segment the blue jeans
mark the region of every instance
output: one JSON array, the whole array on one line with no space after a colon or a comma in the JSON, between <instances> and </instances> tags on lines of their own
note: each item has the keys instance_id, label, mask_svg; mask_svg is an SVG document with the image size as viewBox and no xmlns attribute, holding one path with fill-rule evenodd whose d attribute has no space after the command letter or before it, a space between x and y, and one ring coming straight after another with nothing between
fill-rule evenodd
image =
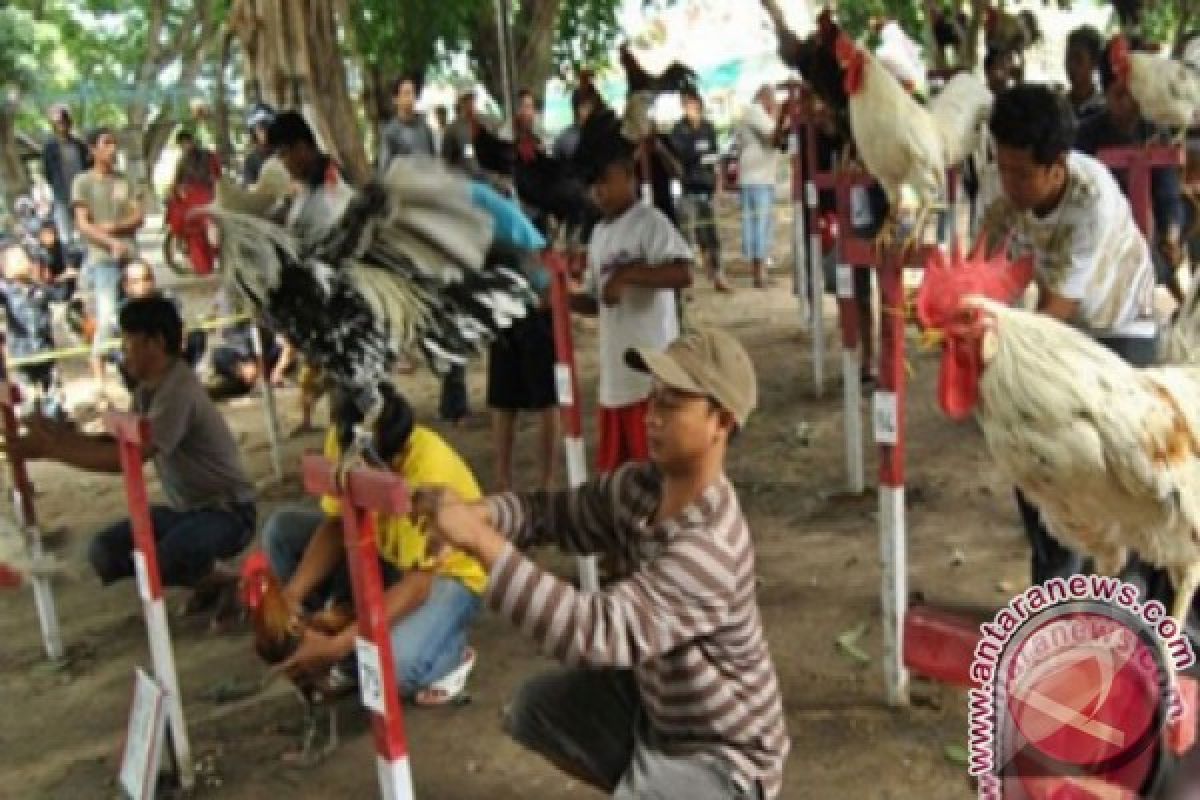
<instances>
[{"instance_id":1,"label":"blue jeans","mask_svg":"<svg viewBox=\"0 0 1200 800\"><path fill-rule=\"evenodd\" d=\"M53 217L59 241L65 249L73 243L74 231L73 210L69 202L62 202L55 200L53 207Z\"/></svg>"},{"instance_id":2,"label":"blue jeans","mask_svg":"<svg viewBox=\"0 0 1200 800\"><path fill-rule=\"evenodd\" d=\"M402 696L408 698L445 676L462 662L469 627L481 609L481 598L455 579L436 576L430 594L422 604L391 624L391 640L398 684ZM286 508L274 512L263 527L263 545L272 569L281 580L287 581L295 571L311 538L326 517L322 511L305 508ZM353 596L348 567L344 560L304 601L306 608L311 611L324 607L328 601L350 602ZM380 565L385 587L394 584L402 577L402 571L381 558Z\"/></svg>"},{"instance_id":3,"label":"blue jeans","mask_svg":"<svg viewBox=\"0 0 1200 800\"><path fill-rule=\"evenodd\" d=\"M770 255L773 232L773 205L775 189L772 185L742 185L740 192L742 217L742 253L745 258L752 261L765 262Z\"/></svg>"},{"instance_id":4,"label":"blue jeans","mask_svg":"<svg viewBox=\"0 0 1200 800\"><path fill-rule=\"evenodd\" d=\"M86 282L94 293L94 311L96 326L92 347L92 357L100 357L103 343L119 333L118 319L119 293L122 275L122 270L119 264L112 260L96 260L88 263L86 267Z\"/></svg>"},{"instance_id":5,"label":"blue jeans","mask_svg":"<svg viewBox=\"0 0 1200 800\"><path fill-rule=\"evenodd\" d=\"M254 503L238 503L227 509L215 508L190 511L176 511L163 506L151 506L151 513L161 580L164 585L190 587L211 574L214 560L230 558L241 552L253 537L256 515ZM97 533L90 543L88 555L91 565L105 585L134 575L132 529L130 520L125 519Z\"/></svg>"}]
</instances>

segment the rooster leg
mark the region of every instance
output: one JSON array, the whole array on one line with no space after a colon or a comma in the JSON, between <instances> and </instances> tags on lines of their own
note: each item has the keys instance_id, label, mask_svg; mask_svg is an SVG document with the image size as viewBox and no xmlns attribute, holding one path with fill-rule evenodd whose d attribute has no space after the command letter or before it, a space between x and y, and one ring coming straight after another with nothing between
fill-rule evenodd
<instances>
[{"instance_id":1,"label":"rooster leg","mask_svg":"<svg viewBox=\"0 0 1200 800\"><path fill-rule=\"evenodd\" d=\"M874 241L876 252L877 263L882 264L886 258L889 251L893 245L897 234L898 220L894 211L890 208L882 226Z\"/></svg>"},{"instance_id":2,"label":"rooster leg","mask_svg":"<svg viewBox=\"0 0 1200 800\"><path fill-rule=\"evenodd\" d=\"M1176 593L1172 609L1172 615L1181 627L1185 627L1195 592L1200 585L1200 563L1194 563L1181 568L1171 568L1170 573L1171 580Z\"/></svg>"},{"instance_id":3,"label":"rooster leg","mask_svg":"<svg viewBox=\"0 0 1200 800\"><path fill-rule=\"evenodd\" d=\"M363 421L354 427L354 436L352 442L340 456L338 460L336 476L338 486L344 487L348 475L351 470L368 464L368 455L373 451L374 443L374 431L379 418L383 410L383 403L380 398L364 416Z\"/></svg>"},{"instance_id":4,"label":"rooster leg","mask_svg":"<svg viewBox=\"0 0 1200 800\"><path fill-rule=\"evenodd\" d=\"M906 257L912 249L922 244L925 225L931 210L930 206L922 205L916 211L913 220L912 228L905 237L902 244L902 252Z\"/></svg>"}]
</instances>

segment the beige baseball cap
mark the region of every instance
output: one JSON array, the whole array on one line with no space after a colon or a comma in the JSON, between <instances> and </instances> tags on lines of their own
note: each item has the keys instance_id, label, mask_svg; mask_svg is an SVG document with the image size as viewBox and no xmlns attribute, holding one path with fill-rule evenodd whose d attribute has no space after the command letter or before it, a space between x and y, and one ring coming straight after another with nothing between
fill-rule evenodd
<instances>
[{"instance_id":1,"label":"beige baseball cap","mask_svg":"<svg viewBox=\"0 0 1200 800\"><path fill-rule=\"evenodd\" d=\"M625 354L625 362L633 369L651 374L667 386L682 391L709 396L734 416L740 429L744 427L757 402L757 382L753 363L741 343L727 332L714 328L697 328L677 338L664 352L645 348L629 348Z\"/></svg>"}]
</instances>

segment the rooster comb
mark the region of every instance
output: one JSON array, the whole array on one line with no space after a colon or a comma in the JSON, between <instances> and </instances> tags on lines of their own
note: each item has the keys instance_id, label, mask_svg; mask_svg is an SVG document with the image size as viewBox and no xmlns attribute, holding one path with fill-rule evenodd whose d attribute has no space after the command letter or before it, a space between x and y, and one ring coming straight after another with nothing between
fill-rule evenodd
<instances>
[{"instance_id":1,"label":"rooster comb","mask_svg":"<svg viewBox=\"0 0 1200 800\"><path fill-rule=\"evenodd\" d=\"M242 566L241 573L243 579L248 580L262 574L270 571L270 569L267 557L263 550L255 550L246 559Z\"/></svg>"},{"instance_id":2,"label":"rooster comb","mask_svg":"<svg viewBox=\"0 0 1200 800\"><path fill-rule=\"evenodd\" d=\"M986 237L981 236L969 254L964 257L957 243L953 245L948 259L940 248L933 248L925 260L923 279L917 294L916 309L919 322L926 329L942 329L949 322L965 297L974 295L983 296L1006 305L1016 300L1033 279L1033 257L1026 256L1014 262L1007 257L1008 241L1004 240L990 256L986 255Z\"/></svg>"}]
</instances>

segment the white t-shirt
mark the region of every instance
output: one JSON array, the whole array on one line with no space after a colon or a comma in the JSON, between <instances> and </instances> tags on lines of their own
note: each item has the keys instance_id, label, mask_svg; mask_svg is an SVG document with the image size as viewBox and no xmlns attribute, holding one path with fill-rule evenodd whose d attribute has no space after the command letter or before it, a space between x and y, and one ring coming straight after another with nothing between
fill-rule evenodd
<instances>
[{"instance_id":1,"label":"white t-shirt","mask_svg":"<svg viewBox=\"0 0 1200 800\"><path fill-rule=\"evenodd\" d=\"M739 164L738 180L740 185L762 185L775 187L779 165L779 152L771 141L776 126L774 118L756 101L746 107L742 123L738 130Z\"/></svg>"},{"instance_id":2,"label":"white t-shirt","mask_svg":"<svg viewBox=\"0 0 1200 800\"><path fill-rule=\"evenodd\" d=\"M1017 252L1033 251L1038 281L1055 294L1079 302L1078 313L1072 323L1096 337L1117 336L1154 337L1157 327L1153 315L1154 270L1147 244L1135 223L1128 203L1108 168L1088 155L1074 152L1068 153L1068 187L1058 207L1042 218L1029 211L1016 213L1001 196L985 214L984 229L992 240L1012 229Z\"/></svg>"},{"instance_id":3,"label":"white t-shirt","mask_svg":"<svg viewBox=\"0 0 1200 800\"><path fill-rule=\"evenodd\" d=\"M618 218L599 222L592 233L588 251L588 266L584 280L585 290L596 297L599 307L599 405L608 408L620 408L648 398L652 382L649 375L632 370L624 363L624 352L631 347L665 349L679 334L674 290L626 287L618 304L611 307L604 305L601 298L602 288L617 266L634 262L655 268L676 261L694 259L690 247L665 215L651 205L639 201Z\"/></svg>"}]
</instances>

